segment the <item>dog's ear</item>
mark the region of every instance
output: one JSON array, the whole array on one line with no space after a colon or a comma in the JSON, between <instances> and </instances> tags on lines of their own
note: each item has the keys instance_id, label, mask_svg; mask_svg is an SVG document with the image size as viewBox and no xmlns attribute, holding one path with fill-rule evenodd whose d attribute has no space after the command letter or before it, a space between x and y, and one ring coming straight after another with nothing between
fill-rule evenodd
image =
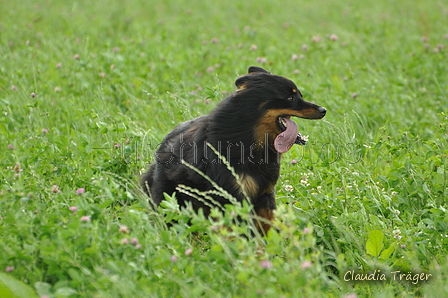
<instances>
[{"instance_id":1,"label":"dog's ear","mask_svg":"<svg viewBox=\"0 0 448 298\"><path fill-rule=\"evenodd\" d=\"M254 73L260 72L264 73L271 74L270 72L260 67L255 66L251 66L250 68L249 66L248 72L249 74Z\"/></svg>"},{"instance_id":2,"label":"dog's ear","mask_svg":"<svg viewBox=\"0 0 448 298\"><path fill-rule=\"evenodd\" d=\"M251 66L248 70L248 74L243 76L239 78L235 81L235 84L239 90L241 89L245 89L247 88L247 84L250 80L251 79L251 75L257 73L264 73L271 74L271 73L264 69L260 67L255 66Z\"/></svg>"}]
</instances>

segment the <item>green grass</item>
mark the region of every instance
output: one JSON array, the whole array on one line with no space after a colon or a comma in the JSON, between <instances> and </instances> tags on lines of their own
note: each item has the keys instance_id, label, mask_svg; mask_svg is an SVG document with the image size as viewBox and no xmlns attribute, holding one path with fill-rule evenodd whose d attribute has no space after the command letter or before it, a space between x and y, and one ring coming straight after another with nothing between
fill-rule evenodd
<instances>
[{"instance_id":1,"label":"green grass","mask_svg":"<svg viewBox=\"0 0 448 298\"><path fill-rule=\"evenodd\" d=\"M28 284L42 297L448 297L448 177L448 117L446 113L448 84L448 5L442 1L266 1L100 1L4 1L0 1L0 149L0 278L11 288L15 279ZM178 123L209 112L220 100L235 89L233 81L253 64L294 80L307 98L329 109L324 121L297 120L301 132L311 137L308 144L285 153L277 193L278 208L276 226L266 238L247 239L238 236L252 228L244 224L230 232L222 227L231 225L235 214L246 216L249 206L230 208L222 215L217 213L215 222L179 209L171 199L162 207L165 217L179 220L168 230L161 215L151 211L147 198L137 189L138 177L152 160L157 144ZM350 269L357 273L386 272L386 281L346 281ZM398 281L391 272L433 274L428 282ZM190 216L195 217L190 228L185 223Z\"/></svg>"}]
</instances>

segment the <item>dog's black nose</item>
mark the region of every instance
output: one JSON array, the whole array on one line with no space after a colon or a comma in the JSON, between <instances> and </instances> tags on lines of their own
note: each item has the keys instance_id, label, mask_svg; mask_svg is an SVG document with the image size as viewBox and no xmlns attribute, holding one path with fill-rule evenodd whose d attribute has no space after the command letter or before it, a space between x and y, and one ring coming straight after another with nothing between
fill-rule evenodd
<instances>
[{"instance_id":1,"label":"dog's black nose","mask_svg":"<svg viewBox=\"0 0 448 298\"><path fill-rule=\"evenodd\" d=\"M318 110L322 115L323 116L325 116L326 112L326 108L322 107L319 107Z\"/></svg>"}]
</instances>

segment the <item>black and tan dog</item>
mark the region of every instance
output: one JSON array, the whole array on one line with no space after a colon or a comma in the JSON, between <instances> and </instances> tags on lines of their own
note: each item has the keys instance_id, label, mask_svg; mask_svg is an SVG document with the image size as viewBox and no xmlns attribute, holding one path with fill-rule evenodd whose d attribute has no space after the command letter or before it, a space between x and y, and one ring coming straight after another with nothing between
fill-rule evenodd
<instances>
[{"instance_id":1,"label":"black and tan dog","mask_svg":"<svg viewBox=\"0 0 448 298\"><path fill-rule=\"evenodd\" d=\"M238 90L223 100L212 113L180 124L166 136L156 154L156 161L143 176L143 189L150 195L156 206L164 199L163 193L171 194L176 191L177 186L181 184L206 192L215 189L210 182L194 170L182 163L182 160L196 168L229 193L238 201L249 200L258 216L267 219L258 225L261 232L266 233L270 227L269 221L273 219L273 211L276 207L275 196L275 186L279 176L281 154L289 150L294 143L304 145L306 141L298 131L297 124L289 118L294 116L306 119L321 119L326 115L326 109L303 99L301 93L291 80L271 73L260 67L250 67L247 75L239 77L235 83ZM207 193L213 200L208 205L186 193L176 192L176 198L181 206L190 201L196 210L202 208L205 214L209 214L210 206L230 204L229 200L215 192ZM230 164L237 174L239 182L234 176L223 161L214 152L207 143L217 150Z\"/></svg>"}]
</instances>

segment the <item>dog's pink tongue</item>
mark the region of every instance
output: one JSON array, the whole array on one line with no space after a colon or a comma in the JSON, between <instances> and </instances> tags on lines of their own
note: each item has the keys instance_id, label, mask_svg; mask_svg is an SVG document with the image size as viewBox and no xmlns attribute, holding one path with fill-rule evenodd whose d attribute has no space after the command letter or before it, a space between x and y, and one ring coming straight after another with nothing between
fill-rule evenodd
<instances>
[{"instance_id":1,"label":"dog's pink tongue","mask_svg":"<svg viewBox=\"0 0 448 298\"><path fill-rule=\"evenodd\" d=\"M287 122L287 126L286 130L279 134L274 141L274 146L276 150L280 153L284 153L288 151L293 145L294 144L298 134L298 126L293 120L286 118L283 119Z\"/></svg>"}]
</instances>

